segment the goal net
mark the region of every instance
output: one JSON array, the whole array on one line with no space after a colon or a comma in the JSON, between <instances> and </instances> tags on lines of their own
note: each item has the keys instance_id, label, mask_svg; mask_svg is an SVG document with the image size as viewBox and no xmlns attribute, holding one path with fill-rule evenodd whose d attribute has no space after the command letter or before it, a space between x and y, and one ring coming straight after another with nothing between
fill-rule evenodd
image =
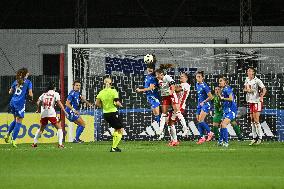
<instances>
[{"instance_id":1,"label":"goal net","mask_svg":"<svg viewBox=\"0 0 284 189\"><path fill-rule=\"evenodd\" d=\"M229 80L230 85L233 89L236 96L239 109L237 120L245 139L249 139L251 131L248 110L243 89L246 76L246 71L248 67L254 67L257 71L256 76L262 80L267 89L267 93L264 100L264 109L261 113L261 122L264 138L271 139L284 140L284 48L284 44L174 44L98 44L76 45L70 44L68 47L68 82L69 92L72 88L72 84L75 79L82 81L82 93L90 102L95 102L96 96L103 86L103 80L106 75L112 77L114 86L119 92L124 107L119 110L125 127L124 135L124 139L129 140L156 140L155 131L155 124L153 124L153 117L150 106L147 102L145 94L137 93L134 90L139 87L143 87L146 74L146 66L143 60L144 54L155 54L157 58L157 68L159 64L170 63L175 65L170 69L166 72L170 75L179 83L179 74L187 71L190 75L189 82L191 86L190 96L188 97L185 117L187 124L190 129L190 135L184 138L181 134L182 127L178 122L177 127L178 137L183 140L191 140L199 135L196 126L196 120L195 115L197 102L196 101L195 78L194 73L198 70L205 72L205 81L211 88L213 94L214 92L214 87L218 85L218 79L221 75L225 75ZM82 104L81 109L83 114L91 114L95 116L95 140L109 140L113 131L103 119L101 109L88 109ZM235 138L235 131L229 126L229 133L231 138ZM208 115L206 119L207 123L212 124L212 116Z\"/></svg>"}]
</instances>

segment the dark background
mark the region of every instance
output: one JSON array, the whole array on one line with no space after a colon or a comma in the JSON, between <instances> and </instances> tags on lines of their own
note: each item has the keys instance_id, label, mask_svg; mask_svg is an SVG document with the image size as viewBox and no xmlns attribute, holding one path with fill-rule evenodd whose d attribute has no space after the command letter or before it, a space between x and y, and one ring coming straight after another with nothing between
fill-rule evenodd
<instances>
[{"instance_id":1,"label":"dark background","mask_svg":"<svg viewBox=\"0 0 284 189\"><path fill-rule=\"evenodd\" d=\"M102 27L106 28L111 27L185 27L198 26L202 27L209 26L238 26L240 23L239 15L240 9L240 0L86 0L88 7L87 12L88 18L87 23L87 27L92 28ZM0 28L75 28L75 20L77 0L1 0L0 5ZM252 0L252 14L254 26L275 26L284 25L284 0Z\"/></svg>"}]
</instances>

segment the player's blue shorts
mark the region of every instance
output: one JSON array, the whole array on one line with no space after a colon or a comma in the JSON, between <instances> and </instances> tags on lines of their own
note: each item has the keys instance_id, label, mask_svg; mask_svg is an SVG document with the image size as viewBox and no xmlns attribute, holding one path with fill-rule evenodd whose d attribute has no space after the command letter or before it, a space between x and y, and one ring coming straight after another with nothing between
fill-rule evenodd
<instances>
[{"instance_id":1,"label":"player's blue shorts","mask_svg":"<svg viewBox=\"0 0 284 189\"><path fill-rule=\"evenodd\" d=\"M211 107L209 102L206 103L205 102L203 106L198 105L196 113L196 115L200 115L201 111L203 111L207 113L207 115L210 111Z\"/></svg>"},{"instance_id":2,"label":"player's blue shorts","mask_svg":"<svg viewBox=\"0 0 284 189\"><path fill-rule=\"evenodd\" d=\"M70 111L67 110L65 111L69 114L66 115L66 117L70 122L74 122L79 119L80 116L76 114L72 111L68 110Z\"/></svg>"},{"instance_id":3,"label":"player's blue shorts","mask_svg":"<svg viewBox=\"0 0 284 189\"><path fill-rule=\"evenodd\" d=\"M17 117L24 118L25 108L25 104L21 105L18 105L16 104L12 101L10 101L10 107L11 113Z\"/></svg>"},{"instance_id":4,"label":"player's blue shorts","mask_svg":"<svg viewBox=\"0 0 284 189\"><path fill-rule=\"evenodd\" d=\"M155 108L160 106L160 102L158 98L154 96L147 96L147 101L150 103L151 107L151 108Z\"/></svg>"},{"instance_id":5,"label":"player's blue shorts","mask_svg":"<svg viewBox=\"0 0 284 189\"><path fill-rule=\"evenodd\" d=\"M231 111L228 112L223 114L223 118L221 119L225 119L226 118L231 120L231 121L235 119L236 118L237 112Z\"/></svg>"}]
</instances>

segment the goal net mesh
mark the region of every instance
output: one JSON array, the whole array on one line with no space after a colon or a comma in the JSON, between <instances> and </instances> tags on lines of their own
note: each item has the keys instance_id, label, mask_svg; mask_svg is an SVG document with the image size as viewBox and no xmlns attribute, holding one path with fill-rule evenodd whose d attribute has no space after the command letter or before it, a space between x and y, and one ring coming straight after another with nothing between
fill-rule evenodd
<instances>
[{"instance_id":1,"label":"goal net mesh","mask_svg":"<svg viewBox=\"0 0 284 189\"><path fill-rule=\"evenodd\" d=\"M267 93L264 100L264 108L260 120L265 139L278 139L283 140L284 126L283 110L284 106L284 48L215 48L211 47L205 48L151 48L150 44L148 48L100 48L92 47L86 48L72 47L71 51L72 55L68 60L69 71L68 73L69 81L69 90L72 85L72 81L76 79L82 81L82 94L91 102L95 102L96 96L103 86L103 79L107 75L112 77L114 86L119 92L122 103L124 107L119 110L125 128L124 135L124 139L129 140L157 140L154 130L153 117L150 106L147 102L145 94L137 93L134 90L139 87L143 87L146 74L146 66L143 61L144 54L155 54L157 58L157 68L160 64L169 63L174 64L174 68L169 69L167 73L170 75L179 83L179 74L187 71L190 75L189 82L191 85L191 91L186 103L187 104L185 118L190 130L190 136L182 138L181 134L182 126L178 123L176 124L178 137L183 140L192 140L199 134L196 129L196 120L195 115L197 102L196 101L195 78L194 73L198 70L205 72L205 81L211 88L213 94L214 92L214 87L218 85L218 79L222 74L229 78L229 82L233 89L236 96L239 109L239 114L237 121L241 128L244 138L249 139L251 131L249 115L247 112L247 106L243 89L247 67L254 67L257 71L256 76L262 80L267 89ZM83 113L93 114L95 117L95 136L96 140L109 140L113 131L103 119L101 110L88 109L82 104L81 108ZM212 116L208 115L206 119L207 123L212 124ZM229 133L231 138L235 137L234 132L230 129Z\"/></svg>"}]
</instances>

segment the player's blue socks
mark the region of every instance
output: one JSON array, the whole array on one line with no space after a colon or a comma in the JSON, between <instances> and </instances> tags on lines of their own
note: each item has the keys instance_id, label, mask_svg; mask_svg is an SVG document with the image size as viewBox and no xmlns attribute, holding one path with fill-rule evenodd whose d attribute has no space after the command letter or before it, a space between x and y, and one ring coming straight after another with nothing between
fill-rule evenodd
<instances>
[{"instance_id":1,"label":"player's blue socks","mask_svg":"<svg viewBox=\"0 0 284 189\"><path fill-rule=\"evenodd\" d=\"M16 123L15 119L9 126L8 130L8 134L9 134L14 130Z\"/></svg>"},{"instance_id":2,"label":"player's blue socks","mask_svg":"<svg viewBox=\"0 0 284 189\"><path fill-rule=\"evenodd\" d=\"M219 143L223 142L228 143L228 129L226 128L221 128L220 130L220 134Z\"/></svg>"},{"instance_id":3,"label":"player's blue socks","mask_svg":"<svg viewBox=\"0 0 284 189\"><path fill-rule=\"evenodd\" d=\"M224 138L224 142L227 143L228 143L228 132L227 128L223 128L223 130L224 134L223 132L224 137L222 138Z\"/></svg>"},{"instance_id":4,"label":"player's blue socks","mask_svg":"<svg viewBox=\"0 0 284 189\"><path fill-rule=\"evenodd\" d=\"M198 123L201 124L204 130L206 130L207 134L210 133L210 128L207 123L203 121L203 122Z\"/></svg>"},{"instance_id":5,"label":"player's blue socks","mask_svg":"<svg viewBox=\"0 0 284 189\"><path fill-rule=\"evenodd\" d=\"M84 129L84 127L80 125L79 124L76 130L76 137L75 137L77 141L78 141Z\"/></svg>"},{"instance_id":6,"label":"player's blue socks","mask_svg":"<svg viewBox=\"0 0 284 189\"><path fill-rule=\"evenodd\" d=\"M201 123L203 122L199 122L197 126L198 126L198 130L200 134L200 138L203 137L204 131L203 133L204 129L202 124Z\"/></svg>"},{"instance_id":7,"label":"player's blue socks","mask_svg":"<svg viewBox=\"0 0 284 189\"><path fill-rule=\"evenodd\" d=\"M224 132L223 128L220 128L220 132L219 143L222 143L223 141L224 136Z\"/></svg>"},{"instance_id":8,"label":"player's blue socks","mask_svg":"<svg viewBox=\"0 0 284 189\"><path fill-rule=\"evenodd\" d=\"M18 136L19 131L22 125L21 123L16 122L14 128L12 138L12 140L16 140Z\"/></svg>"},{"instance_id":9,"label":"player's blue socks","mask_svg":"<svg viewBox=\"0 0 284 189\"><path fill-rule=\"evenodd\" d=\"M158 124L160 121L160 115L155 115L154 119Z\"/></svg>"}]
</instances>

